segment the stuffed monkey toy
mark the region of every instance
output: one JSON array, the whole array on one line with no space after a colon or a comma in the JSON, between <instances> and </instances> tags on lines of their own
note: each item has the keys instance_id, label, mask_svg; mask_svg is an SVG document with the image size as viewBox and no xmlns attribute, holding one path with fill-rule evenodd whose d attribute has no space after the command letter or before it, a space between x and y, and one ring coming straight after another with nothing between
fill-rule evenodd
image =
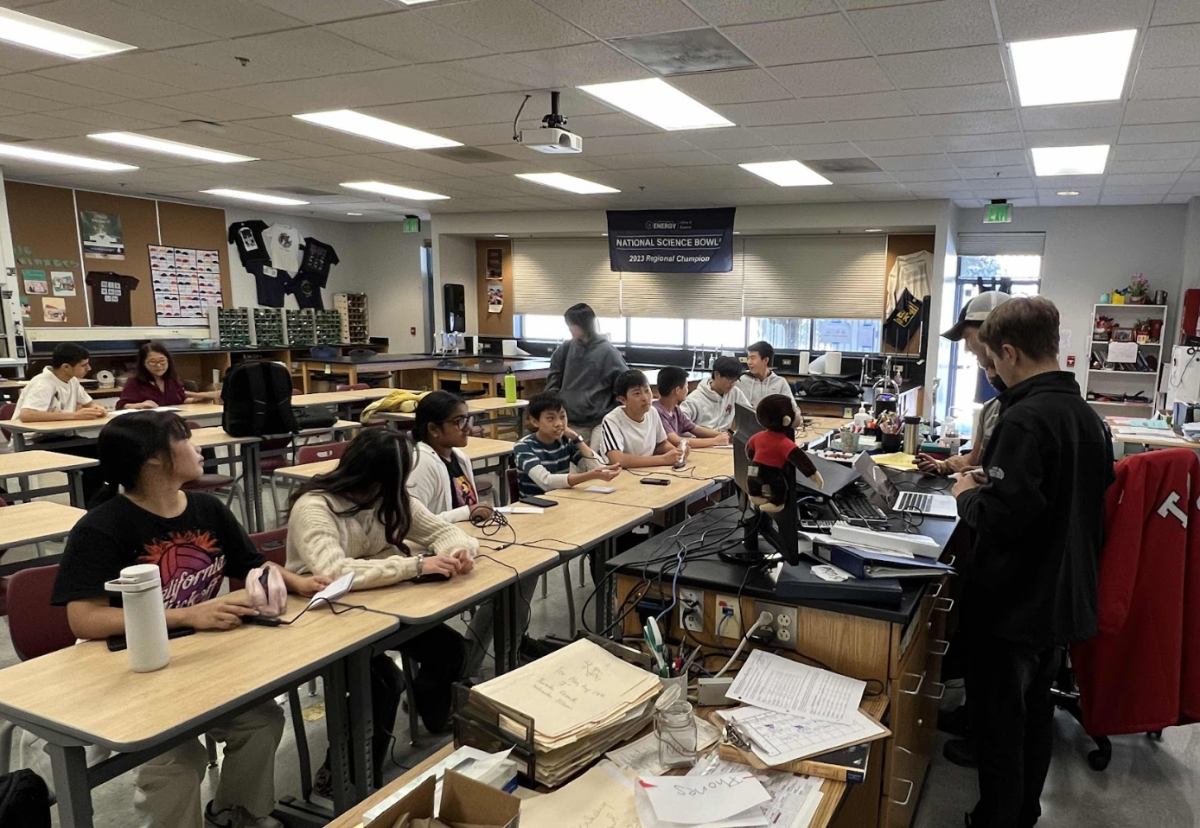
<instances>
[{"instance_id":1,"label":"stuffed monkey toy","mask_svg":"<svg viewBox=\"0 0 1200 828\"><path fill-rule=\"evenodd\" d=\"M748 478L748 492L751 502L764 512L777 513L785 508L786 481L783 470L790 464L794 466L814 483L817 488L823 488L823 479L809 456L796 444L794 423L795 415L794 403L788 396L777 394L768 396L761 400L756 409L757 420L766 430L753 435L748 442L746 450L748 459L754 464L757 475Z\"/></svg>"}]
</instances>

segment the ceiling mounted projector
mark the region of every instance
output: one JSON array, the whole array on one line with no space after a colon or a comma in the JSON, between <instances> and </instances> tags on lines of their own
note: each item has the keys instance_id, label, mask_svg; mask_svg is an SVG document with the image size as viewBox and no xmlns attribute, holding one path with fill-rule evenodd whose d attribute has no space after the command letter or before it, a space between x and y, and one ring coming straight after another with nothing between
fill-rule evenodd
<instances>
[{"instance_id":1,"label":"ceiling mounted projector","mask_svg":"<svg viewBox=\"0 0 1200 828\"><path fill-rule=\"evenodd\" d=\"M567 118L558 113L559 92L551 91L551 112L542 118L542 128L535 130L523 130L518 134L514 133L514 138L523 146L532 150L548 154L577 154L583 151L583 138L565 129ZM521 115L519 110L513 126ZM520 109L524 109L524 101Z\"/></svg>"}]
</instances>

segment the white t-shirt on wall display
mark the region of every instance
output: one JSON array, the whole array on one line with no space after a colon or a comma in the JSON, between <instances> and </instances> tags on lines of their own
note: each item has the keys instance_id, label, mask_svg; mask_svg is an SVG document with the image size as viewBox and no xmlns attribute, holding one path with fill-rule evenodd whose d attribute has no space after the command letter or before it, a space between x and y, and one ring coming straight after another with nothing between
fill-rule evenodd
<instances>
[{"instance_id":1,"label":"white t-shirt on wall display","mask_svg":"<svg viewBox=\"0 0 1200 828\"><path fill-rule=\"evenodd\" d=\"M890 315L900 297L906 288L918 301L931 294L930 274L932 273L933 255L927 251L921 251L908 255L898 256L893 267L887 276L885 318Z\"/></svg>"},{"instance_id":2,"label":"white t-shirt on wall display","mask_svg":"<svg viewBox=\"0 0 1200 828\"><path fill-rule=\"evenodd\" d=\"M293 276L299 269L302 257L301 246L303 236L297 228L284 224L277 223L270 226L264 233L266 246L271 259L271 265L276 269L285 271Z\"/></svg>"},{"instance_id":3,"label":"white t-shirt on wall display","mask_svg":"<svg viewBox=\"0 0 1200 828\"><path fill-rule=\"evenodd\" d=\"M607 457L609 452L614 450L637 456L653 456L658 445L668 438L661 419L654 410L649 410L639 423L628 416L623 407L615 409L605 416L600 426L594 430L591 445L594 452L601 457Z\"/></svg>"}]
</instances>

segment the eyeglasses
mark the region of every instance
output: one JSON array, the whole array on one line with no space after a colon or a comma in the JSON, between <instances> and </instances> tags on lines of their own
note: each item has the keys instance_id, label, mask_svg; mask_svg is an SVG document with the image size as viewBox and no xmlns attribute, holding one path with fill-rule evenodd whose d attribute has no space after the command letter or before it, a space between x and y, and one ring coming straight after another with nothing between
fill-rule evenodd
<instances>
[{"instance_id":1,"label":"eyeglasses","mask_svg":"<svg viewBox=\"0 0 1200 828\"><path fill-rule=\"evenodd\" d=\"M165 360L149 360L149 359L145 361L145 365L149 367L165 367L169 365L169 361Z\"/></svg>"},{"instance_id":2,"label":"eyeglasses","mask_svg":"<svg viewBox=\"0 0 1200 828\"><path fill-rule=\"evenodd\" d=\"M474 417L469 415L452 418L443 422L442 425L452 424L460 430L465 430L474 426Z\"/></svg>"}]
</instances>

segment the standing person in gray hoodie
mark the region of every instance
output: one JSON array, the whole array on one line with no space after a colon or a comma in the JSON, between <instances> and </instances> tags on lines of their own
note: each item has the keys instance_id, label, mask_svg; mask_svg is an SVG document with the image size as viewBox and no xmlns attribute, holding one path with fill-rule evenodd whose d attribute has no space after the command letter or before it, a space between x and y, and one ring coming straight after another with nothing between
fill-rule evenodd
<instances>
[{"instance_id":1,"label":"standing person in gray hoodie","mask_svg":"<svg viewBox=\"0 0 1200 828\"><path fill-rule=\"evenodd\" d=\"M566 310L564 317L572 337L560 345L552 356L545 392L561 397L565 404L571 429L575 431L585 443L590 442L592 431L617 404L614 392L614 381L618 375L628 370L625 360L609 339L596 331L596 314L588 304L579 303Z\"/></svg>"}]
</instances>

